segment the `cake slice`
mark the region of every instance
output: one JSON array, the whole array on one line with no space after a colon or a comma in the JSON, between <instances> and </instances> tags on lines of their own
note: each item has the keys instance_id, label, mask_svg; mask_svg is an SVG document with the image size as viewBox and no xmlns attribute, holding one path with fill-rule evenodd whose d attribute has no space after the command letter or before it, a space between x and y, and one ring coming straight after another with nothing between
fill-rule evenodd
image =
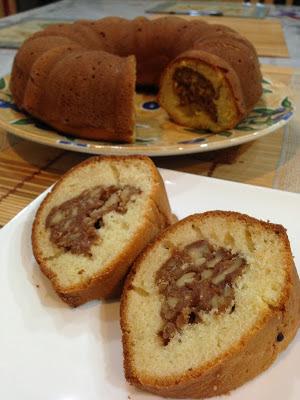
<instances>
[{"instance_id":1,"label":"cake slice","mask_svg":"<svg viewBox=\"0 0 300 400\"><path fill-rule=\"evenodd\" d=\"M245 215L233 212L212 211L191 216L166 229L139 257L126 281L121 303L121 320L125 374L128 381L140 388L162 396L182 398L186 397L199 398L210 397L228 392L254 377L268 367L293 339L299 326L300 312L300 286L287 235L282 226L260 221Z\"/></svg>"},{"instance_id":2,"label":"cake slice","mask_svg":"<svg viewBox=\"0 0 300 400\"><path fill-rule=\"evenodd\" d=\"M255 61L257 57L254 49L249 42L242 41L232 33L230 37L216 37L209 40L200 40L193 48L177 56L164 70L161 77L159 96L159 102L169 115L176 123L198 129L206 129L216 132L234 128L253 108L262 94L262 88L260 84L254 85L249 85L253 78L253 74L260 77L259 64ZM244 55L249 54L249 59Z\"/></svg>"},{"instance_id":3,"label":"cake slice","mask_svg":"<svg viewBox=\"0 0 300 400\"><path fill-rule=\"evenodd\" d=\"M33 224L32 235L32 243L34 255L42 271L51 281L54 288L61 298L71 306L77 306L89 300L111 297L117 292L124 277L135 258L156 235L174 221L169 204L163 181L155 166L149 158L140 156L112 157L93 157L76 166L64 175L40 205Z\"/></svg>"}]
</instances>

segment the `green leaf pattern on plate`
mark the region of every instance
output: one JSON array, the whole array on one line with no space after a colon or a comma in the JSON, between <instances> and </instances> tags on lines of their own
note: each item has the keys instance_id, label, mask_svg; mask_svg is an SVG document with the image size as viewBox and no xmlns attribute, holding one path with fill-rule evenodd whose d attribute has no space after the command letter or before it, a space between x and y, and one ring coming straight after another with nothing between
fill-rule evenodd
<instances>
[{"instance_id":1,"label":"green leaf pattern on plate","mask_svg":"<svg viewBox=\"0 0 300 400\"><path fill-rule=\"evenodd\" d=\"M17 120L11 123L14 125L24 125L33 124L33 120L29 118L24 118Z\"/></svg>"},{"instance_id":2,"label":"green leaf pattern on plate","mask_svg":"<svg viewBox=\"0 0 300 400\"><path fill-rule=\"evenodd\" d=\"M278 108L258 107L253 110L241 123L237 125L236 129L240 131L248 131L255 130L274 125L277 122L290 116L290 115L293 110L292 104L288 97L285 97L282 101L280 106Z\"/></svg>"},{"instance_id":3,"label":"green leaf pattern on plate","mask_svg":"<svg viewBox=\"0 0 300 400\"><path fill-rule=\"evenodd\" d=\"M267 79L263 78L262 81L263 85L264 84L270 85L271 84Z\"/></svg>"},{"instance_id":4,"label":"green leaf pattern on plate","mask_svg":"<svg viewBox=\"0 0 300 400\"><path fill-rule=\"evenodd\" d=\"M237 126L237 129L240 131L254 131L255 129L253 127L240 124Z\"/></svg>"},{"instance_id":5,"label":"green leaf pattern on plate","mask_svg":"<svg viewBox=\"0 0 300 400\"><path fill-rule=\"evenodd\" d=\"M192 133L204 134L211 133L208 131L203 129L191 128L184 128L184 130Z\"/></svg>"},{"instance_id":6,"label":"green leaf pattern on plate","mask_svg":"<svg viewBox=\"0 0 300 400\"><path fill-rule=\"evenodd\" d=\"M5 84L5 79L4 78L0 78L0 90L1 90L5 89L6 83Z\"/></svg>"},{"instance_id":7,"label":"green leaf pattern on plate","mask_svg":"<svg viewBox=\"0 0 300 400\"><path fill-rule=\"evenodd\" d=\"M292 105L289 99L288 98L287 96L286 99L285 97L281 104L282 106L282 107L290 109L292 108Z\"/></svg>"},{"instance_id":8,"label":"green leaf pattern on plate","mask_svg":"<svg viewBox=\"0 0 300 400\"><path fill-rule=\"evenodd\" d=\"M223 131L219 133L218 134L218 135L226 137L230 137L232 134L232 132L228 131Z\"/></svg>"}]
</instances>

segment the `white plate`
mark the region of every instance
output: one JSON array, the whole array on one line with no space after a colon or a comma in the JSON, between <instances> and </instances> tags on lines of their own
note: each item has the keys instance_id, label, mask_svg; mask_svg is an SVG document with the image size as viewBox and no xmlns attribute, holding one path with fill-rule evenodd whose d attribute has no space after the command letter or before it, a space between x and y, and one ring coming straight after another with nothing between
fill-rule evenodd
<instances>
[{"instance_id":1,"label":"white plate","mask_svg":"<svg viewBox=\"0 0 300 400\"><path fill-rule=\"evenodd\" d=\"M42 195L17 216L0 231L0 313L1 317L0 340L0 399L7 400L128 400L157 399L157 397L137 390L126 383L123 373L122 363L121 334L119 324L119 302L92 302L77 309L71 309L54 294L48 282L40 272L32 254L30 240L32 220L36 210L44 195ZM256 217L282 224L287 228L295 259L296 264L300 265L300 249L299 245L300 225L298 221L300 204L300 196L296 194L223 181L165 170L162 170L163 176L174 212L181 218L191 213L213 209L234 210L244 212ZM299 370L300 348L300 333L294 341L277 360L270 369L240 388L220 398L234 400L300 400L300 377Z\"/></svg>"}]
</instances>

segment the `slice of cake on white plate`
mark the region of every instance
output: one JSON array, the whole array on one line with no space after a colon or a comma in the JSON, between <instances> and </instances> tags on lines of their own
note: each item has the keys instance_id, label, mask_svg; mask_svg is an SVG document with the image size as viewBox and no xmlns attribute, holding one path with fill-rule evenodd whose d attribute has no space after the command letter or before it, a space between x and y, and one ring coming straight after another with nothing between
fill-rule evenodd
<instances>
[{"instance_id":1,"label":"slice of cake on white plate","mask_svg":"<svg viewBox=\"0 0 300 400\"><path fill-rule=\"evenodd\" d=\"M61 298L71 306L77 306L92 299L107 298L116 294L120 288L123 279L135 258L152 239L163 229L176 220L171 212L163 181L153 162L148 157L138 156L107 156L91 158L73 168L60 179L39 207L34 222L32 232L32 244L35 257L42 271L51 281L54 288Z\"/></svg>"},{"instance_id":2,"label":"slice of cake on white plate","mask_svg":"<svg viewBox=\"0 0 300 400\"><path fill-rule=\"evenodd\" d=\"M280 352L286 348L298 331L300 316L300 286L287 235L283 226L264 222L236 212L213 211L191 216L171 226L156 238L136 261L126 281L121 302L121 320L125 374L128 381L140 388L162 396L182 398L186 397L201 398L224 394L248 381L270 366Z\"/></svg>"}]
</instances>

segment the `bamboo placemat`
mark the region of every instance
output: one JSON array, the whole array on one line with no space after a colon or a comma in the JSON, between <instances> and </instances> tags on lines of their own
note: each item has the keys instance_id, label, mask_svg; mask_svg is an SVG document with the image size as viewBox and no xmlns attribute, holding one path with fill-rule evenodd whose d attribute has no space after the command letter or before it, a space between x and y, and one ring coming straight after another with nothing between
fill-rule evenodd
<instances>
[{"instance_id":1,"label":"bamboo placemat","mask_svg":"<svg viewBox=\"0 0 300 400\"><path fill-rule=\"evenodd\" d=\"M285 130L281 129L274 133L252 142L232 148L211 152L182 156L153 158L157 166L181 171L267 187L275 187L285 190L300 192L300 138L298 116ZM4 225L20 211L60 177L65 171L90 156L82 154L66 151L30 142L0 131L0 226ZM283 82L288 85L300 84L300 71L290 68L281 68L273 66L263 67L263 72L272 78Z\"/></svg>"},{"instance_id":2,"label":"bamboo placemat","mask_svg":"<svg viewBox=\"0 0 300 400\"><path fill-rule=\"evenodd\" d=\"M219 17L205 16L200 17L186 16L180 16L186 19L193 19L198 18L210 23L213 23L225 25L235 30L244 36L250 41L252 42L256 49L259 56L274 57L289 57L288 49L285 40L280 20L275 18L261 20L248 18ZM150 18L156 18L166 16L166 14L156 14Z\"/></svg>"}]
</instances>

